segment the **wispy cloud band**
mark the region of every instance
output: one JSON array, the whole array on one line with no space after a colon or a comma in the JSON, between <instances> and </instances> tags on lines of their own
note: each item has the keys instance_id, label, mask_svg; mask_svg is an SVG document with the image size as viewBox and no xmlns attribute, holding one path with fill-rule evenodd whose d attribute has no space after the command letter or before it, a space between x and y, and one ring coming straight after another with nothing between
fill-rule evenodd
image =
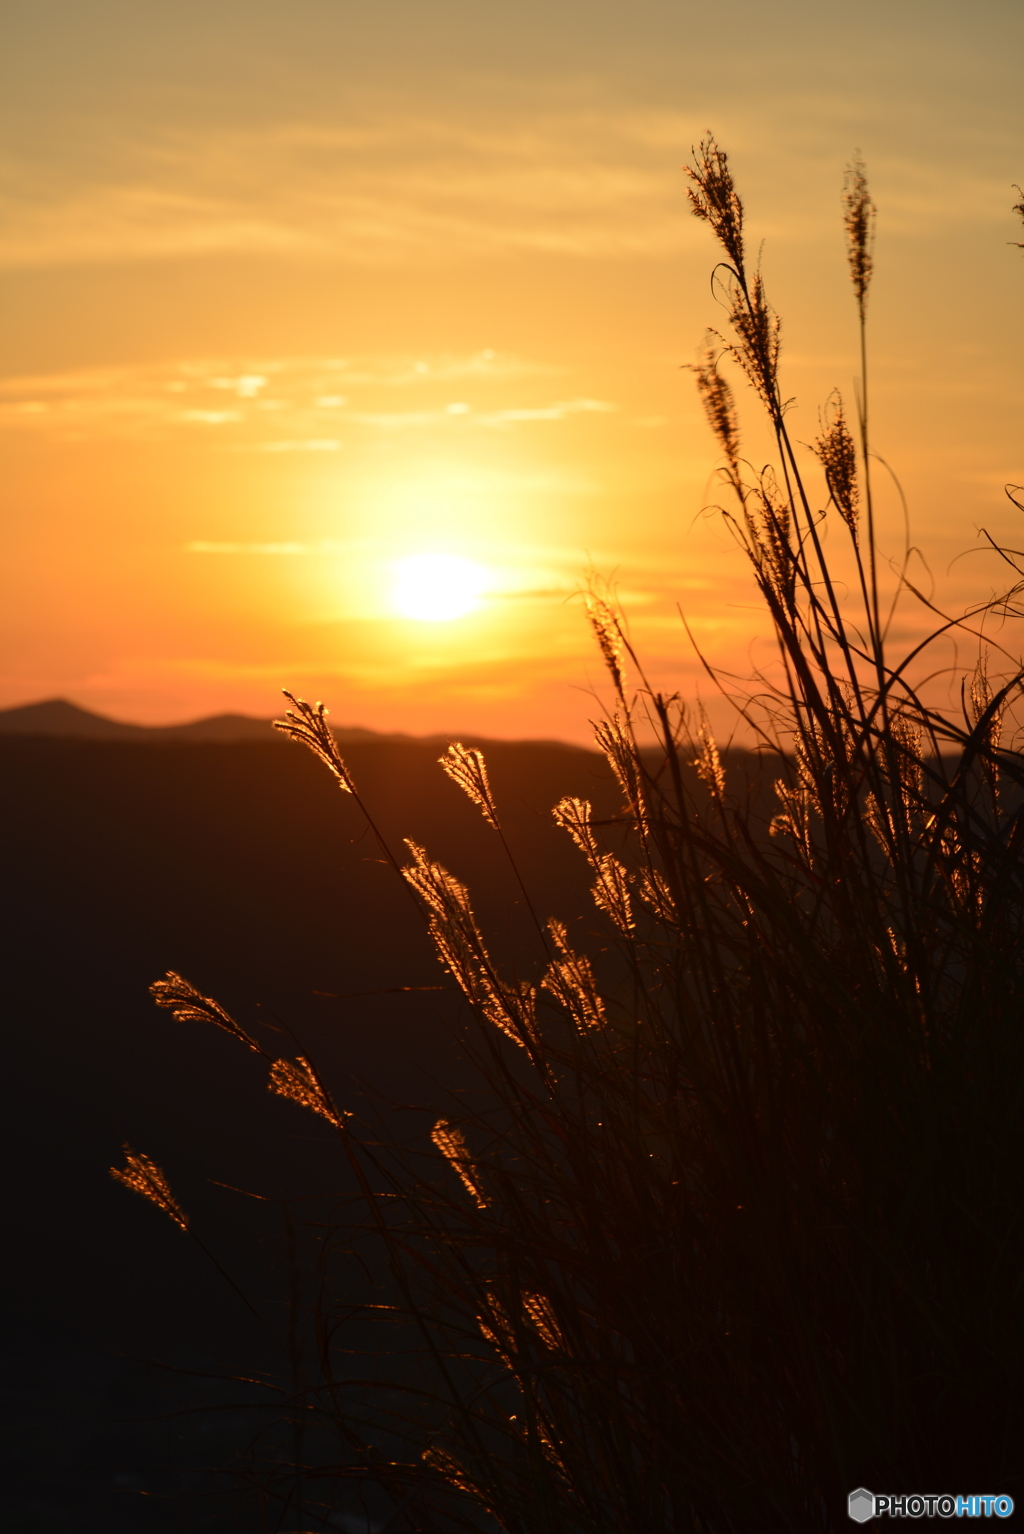
<instances>
[{"instance_id":1,"label":"wispy cloud band","mask_svg":"<svg viewBox=\"0 0 1024 1534\"><path fill-rule=\"evenodd\" d=\"M614 402L585 396L551 399L546 379L560 370L545 362L488 351L435 357L278 358L255 361L184 361L175 365L89 369L0 380L0 428L22 432L160 436L185 431L217 436L234 449L276 453L337 453L352 435L380 432L494 429L563 421L570 417L609 414L618 409ZM456 388L469 398L451 400Z\"/></svg>"},{"instance_id":2,"label":"wispy cloud band","mask_svg":"<svg viewBox=\"0 0 1024 1534\"><path fill-rule=\"evenodd\" d=\"M605 256L670 253L690 239L678 163L701 126L675 113L564 111L538 116L527 129L521 121L427 117L389 108L364 108L359 126L331 128L289 123L244 130L171 131L133 145L97 143L92 169L78 157L74 180L41 174L29 157L5 165L0 265L8 268L132 262L233 252L330 258L352 264L396 265L533 251Z\"/></svg>"}]
</instances>

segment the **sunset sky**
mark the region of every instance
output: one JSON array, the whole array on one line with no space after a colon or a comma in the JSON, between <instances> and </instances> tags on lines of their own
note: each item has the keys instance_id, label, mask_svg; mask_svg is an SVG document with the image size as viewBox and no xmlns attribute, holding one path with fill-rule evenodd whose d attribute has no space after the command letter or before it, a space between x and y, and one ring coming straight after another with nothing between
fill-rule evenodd
<instances>
[{"instance_id":1,"label":"sunset sky","mask_svg":"<svg viewBox=\"0 0 1024 1534\"><path fill-rule=\"evenodd\" d=\"M616 584L635 640L661 687L708 692L677 608L710 659L741 673L757 664L764 631L738 551L713 516L715 451L685 368L719 311L709 285L712 237L688 215L682 164L709 127L729 153L783 332L783 374L797 439L814 438L819 405L836 385L852 400L856 334L839 207L844 165L861 150L880 214L871 318L875 444L907 491L919 579L953 607L985 595L1001 577L979 548L981 526L1021 549L1024 532L1001 487L1024 480L1024 257L1012 183L1024 181L1024 9L1017 0L699 5L689 0L175 0L8 0L2 53L4 346L0 403L5 462L1 708L58 695L119 718L158 724L229 710L271 716L284 686L328 702L334 721L390 730L587 739L601 680L578 595L590 569ZM904 535L896 495L882 490L882 551L897 555ZM748 453L759 463L768 451L752 424ZM920 627L909 606L896 639Z\"/></svg>"}]
</instances>

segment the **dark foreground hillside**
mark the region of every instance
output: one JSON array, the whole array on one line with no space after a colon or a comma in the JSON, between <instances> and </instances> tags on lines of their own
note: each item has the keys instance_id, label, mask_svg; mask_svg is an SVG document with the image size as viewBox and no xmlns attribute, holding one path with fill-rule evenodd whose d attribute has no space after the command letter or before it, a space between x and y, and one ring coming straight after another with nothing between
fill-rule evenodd
<instances>
[{"instance_id":1,"label":"dark foreground hillside","mask_svg":"<svg viewBox=\"0 0 1024 1534\"><path fill-rule=\"evenodd\" d=\"M412 902L365 829L356 805L308 754L273 737L264 744L8 737L0 738L6 909L4 920L6 1015L3 1128L6 1219L4 1389L7 1420L0 1524L18 1534L115 1534L276 1529L276 1515L233 1473L289 1452L268 1427L267 1394L230 1376L287 1378L288 1296L305 1300L314 1265L309 1247L299 1253L299 1291L290 1286L286 1206L297 1224L353 1191L335 1140L315 1117L266 1091L266 1067L222 1032L174 1020L150 1001L147 985L172 967L219 1000L248 1028L288 1026L278 1051L316 1058L341 1103L364 1117L390 1112L391 1133L423 1133L431 1119L389 1106L414 1103L442 1113L471 1079L460 1049L461 1003L439 970ZM535 976L538 944L494 834L436 764L442 742L346 740L344 755L371 810L398 854L410 834L468 884L494 954ZM550 807L566 792L593 799L598 816L614 816L619 801L602 758L583 750L541 743L489 744L486 757L506 829L540 912L599 928L583 861L551 820ZM197 1233L252 1304L256 1318L188 1236L106 1175L125 1141L163 1166ZM353 1510L331 1526L366 1534L367 1518Z\"/></svg>"},{"instance_id":2,"label":"dark foreground hillside","mask_svg":"<svg viewBox=\"0 0 1024 1534\"><path fill-rule=\"evenodd\" d=\"M457 999L445 989L364 995L402 986L444 985L414 909L364 830L356 807L305 752L272 739L265 744L143 744L25 737L0 740L4 814L6 1038L3 1171L6 1201L5 1327L3 1529L26 1534L143 1534L150 1530L272 1529L253 1497L201 1470L234 1463L261 1424L257 1391L202 1376L282 1370L287 1291L282 1208L215 1187L210 1178L277 1199L348 1192L345 1173L326 1126L265 1090L265 1068L223 1033L177 1023L151 1003L146 986L170 967L179 970L250 1025L261 1015L285 1021L324 1068L342 1105L370 1110L360 1094L443 1106L460 1084ZM437 744L346 743L346 760L389 838L412 835L468 882L496 950L533 967L537 958L511 876L497 859L494 835L436 765ZM582 861L550 820L550 806L566 791L590 797L613 813L615 800L601 759L573 748L525 744L489 747L491 777L530 888L538 891L542 916L590 912ZM161 1163L198 1233L254 1304L264 1330L187 1235L106 1176L125 1140ZM300 1052L284 1037L281 1054Z\"/></svg>"}]
</instances>

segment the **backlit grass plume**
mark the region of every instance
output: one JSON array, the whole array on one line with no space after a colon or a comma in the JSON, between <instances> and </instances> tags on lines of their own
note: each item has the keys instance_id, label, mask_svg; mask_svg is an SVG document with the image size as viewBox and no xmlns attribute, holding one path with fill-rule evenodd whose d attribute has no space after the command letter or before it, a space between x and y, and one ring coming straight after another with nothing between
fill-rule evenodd
<instances>
[{"instance_id":1,"label":"backlit grass plume","mask_svg":"<svg viewBox=\"0 0 1024 1534\"><path fill-rule=\"evenodd\" d=\"M563 1005L580 1030L599 1027L606 1021L605 1008L590 960L586 955L574 952L569 943L567 930L562 922L552 919L549 926L557 956L545 972L541 984Z\"/></svg>"},{"instance_id":2,"label":"backlit grass plume","mask_svg":"<svg viewBox=\"0 0 1024 1534\"><path fill-rule=\"evenodd\" d=\"M110 1167L110 1175L125 1186L143 1196L169 1216L173 1222L186 1232L189 1228L188 1218L172 1194L168 1181L162 1169L145 1154L134 1152L127 1143L124 1147L126 1162L124 1168Z\"/></svg>"},{"instance_id":3,"label":"backlit grass plume","mask_svg":"<svg viewBox=\"0 0 1024 1534\"><path fill-rule=\"evenodd\" d=\"M604 661L620 698L624 698L626 681L623 663L624 643L620 618L608 600L597 592L592 590L587 594L586 605L589 619Z\"/></svg>"},{"instance_id":4,"label":"backlit grass plume","mask_svg":"<svg viewBox=\"0 0 1024 1534\"><path fill-rule=\"evenodd\" d=\"M489 955L471 907L467 888L439 864L430 860L424 849L411 841L406 841L415 861L401 870L402 874L429 910L429 930L439 957L472 1007L484 1018L519 1045L525 1046L533 1032L533 988L510 985L502 980Z\"/></svg>"},{"instance_id":5,"label":"backlit grass plume","mask_svg":"<svg viewBox=\"0 0 1024 1534\"><path fill-rule=\"evenodd\" d=\"M228 1033L257 1053L264 1053L260 1045L225 1011L215 999L204 995L181 975L169 970L165 977L150 985L150 993L158 1006L171 1010L176 1021L185 1022L189 1021L208 1022Z\"/></svg>"},{"instance_id":6,"label":"backlit grass plume","mask_svg":"<svg viewBox=\"0 0 1024 1534\"><path fill-rule=\"evenodd\" d=\"M431 1140L455 1171L479 1209L486 1209L488 1204L469 1152L463 1132L446 1120L438 1120L431 1134Z\"/></svg>"},{"instance_id":7,"label":"backlit grass plume","mask_svg":"<svg viewBox=\"0 0 1024 1534\"><path fill-rule=\"evenodd\" d=\"M285 695L294 706L279 720L274 720L274 727L286 737L306 746L326 765L343 791L352 794L356 793L355 783L339 752L336 740L326 720L327 711L322 703L312 705L286 691Z\"/></svg>"},{"instance_id":8,"label":"backlit grass plume","mask_svg":"<svg viewBox=\"0 0 1024 1534\"><path fill-rule=\"evenodd\" d=\"M480 809L486 821L494 830L500 830L496 807L490 787L483 753L475 748L468 748L457 742L453 742L439 761L447 776L461 788Z\"/></svg>"},{"instance_id":9,"label":"backlit grass plume","mask_svg":"<svg viewBox=\"0 0 1024 1534\"><path fill-rule=\"evenodd\" d=\"M268 1085L270 1090L278 1095L292 1100L322 1117L339 1129L344 1127L344 1118L335 1107L317 1074L306 1058L299 1056L295 1062L284 1059L275 1060L271 1067Z\"/></svg>"}]
</instances>

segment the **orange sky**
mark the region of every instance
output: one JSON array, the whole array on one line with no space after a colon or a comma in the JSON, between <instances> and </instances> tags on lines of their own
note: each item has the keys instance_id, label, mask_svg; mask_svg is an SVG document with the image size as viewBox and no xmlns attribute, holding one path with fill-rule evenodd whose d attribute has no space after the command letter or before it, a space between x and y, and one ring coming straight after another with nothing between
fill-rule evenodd
<instances>
[{"instance_id":1,"label":"orange sky","mask_svg":"<svg viewBox=\"0 0 1024 1534\"><path fill-rule=\"evenodd\" d=\"M856 340L839 211L843 166L861 148L881 215L871 310L876 448L900 475L938 593L955 605L985 594L1000 576L976 549L981 525L1022 547L1002 483L1024 479L1024 270L1010 184L1024 179L1020 70L1024 16L1018 3L861 4L854 14L807 4L616 3L352 0L38 0L14 8L5 49L4 222L0 242L6 334L0 401L5 467L2 707L58 695L121 718L163 723L229 709L270 716L283 686L327 700L336 721L386 729L586 738L600 676L577 599L589 565L617 582L634 636L659 684L694 695L700 672L677 616L680 603L710 658L741 672L757 661L763 630L739 556L715 519L703 517L716 457L684 367L718 312L709 287L711 236L687 216L682 162L709 125L729 151L784 331L783 372L797 439L816 435L818 405L835 384L851 395ZM478 568L478 606L444 622L395 613L403 560L454 555ZM882 549L897 554L903 535L895 496L883 493ZM910 607L897 633L918 631Z\"/></svg>"}]
</instances>

